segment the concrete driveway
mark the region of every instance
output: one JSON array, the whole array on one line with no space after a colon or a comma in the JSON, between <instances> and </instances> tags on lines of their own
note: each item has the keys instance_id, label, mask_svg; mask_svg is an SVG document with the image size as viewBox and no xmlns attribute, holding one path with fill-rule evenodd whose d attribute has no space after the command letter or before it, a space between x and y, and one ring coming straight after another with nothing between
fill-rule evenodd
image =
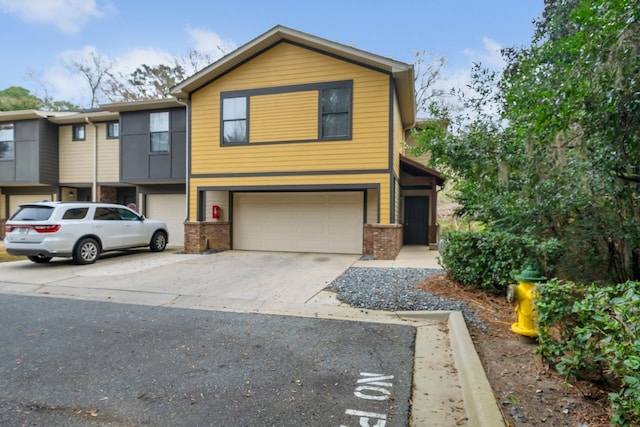
<instances>
[{"instance_id":1,"label":"concrete driveway","mask_svg":"<svg viewBox=\"0 0 640 427\"><path fill-rule=\"evenodd\" d=\"M74 265L70 260L56 259L47 264L35 264L28 261L22 261L0 264L0 281L5 292L31 292L63 296L156 305L168 305L251 312L269 307L305 304L319 295L323 289L357 260L357 255L337 255L230 251L207 255L185 255L174 250L158 254L142 250L120 253L108 254L92 265L80 266Z\"/></svg>"}]
</instances>

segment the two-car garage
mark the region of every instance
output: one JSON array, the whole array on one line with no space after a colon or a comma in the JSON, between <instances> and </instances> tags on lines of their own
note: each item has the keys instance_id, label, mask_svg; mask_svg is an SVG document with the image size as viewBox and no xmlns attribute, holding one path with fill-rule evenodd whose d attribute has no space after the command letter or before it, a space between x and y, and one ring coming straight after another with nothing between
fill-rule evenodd
<instances>
[{"instance_id":1,"label":"two-car garage","mask_svg":"<svg viewBox=\"0 0 640 427\"><path fill-rule=\"evenodd\" d=\"M249 250L305 252L358 254L362 253L364 213L364 193L360 191L344 191L340 192L241 192L233 194L233 234L232 249Z\"/></svg>"}]
</instances>

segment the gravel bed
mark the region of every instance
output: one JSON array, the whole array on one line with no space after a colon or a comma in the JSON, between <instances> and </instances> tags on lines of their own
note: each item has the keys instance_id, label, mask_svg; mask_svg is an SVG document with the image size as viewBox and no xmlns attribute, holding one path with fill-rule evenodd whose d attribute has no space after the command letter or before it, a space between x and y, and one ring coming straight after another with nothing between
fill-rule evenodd
<instances>
[{"instance_id":1,"label":"gravel bed","mask_svg":"<svg viewBox=\"0 0 640 427\"><path fill-rule=\"evenodd\" d=\"M461 311L466 321L480 326L484 326L483 322L475 315L475 310L465 302L453 300L435 295L418 289L416 285L430 276L442 273L442 269L351 267L332 282L326 289L337 291L337 299L354 307L390 311L435 310Z\"/></svg>"}]
</instances>

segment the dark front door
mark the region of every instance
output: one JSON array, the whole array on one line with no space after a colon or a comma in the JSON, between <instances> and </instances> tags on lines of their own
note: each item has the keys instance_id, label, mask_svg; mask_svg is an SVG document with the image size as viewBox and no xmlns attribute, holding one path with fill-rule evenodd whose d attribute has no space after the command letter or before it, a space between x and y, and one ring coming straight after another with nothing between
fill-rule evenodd
<instances>
[{"instance_id":1,"label":"dark front door","mask_svg":"<svg viewBox=\"0 0 640 427\"><path fill-rule=\"evenodd\" d=\"M429 200L429 196L405 196L404 227L404 244L413 244L428 245Z\"/></svg>"}]
</instances>

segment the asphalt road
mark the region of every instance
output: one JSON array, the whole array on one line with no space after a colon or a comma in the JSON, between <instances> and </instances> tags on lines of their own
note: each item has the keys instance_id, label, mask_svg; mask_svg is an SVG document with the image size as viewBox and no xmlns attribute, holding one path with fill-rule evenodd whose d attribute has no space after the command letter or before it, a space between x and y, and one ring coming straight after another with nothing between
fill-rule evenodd
<instances>
[{"instance_id":1,"label":"asphalt road","mask_svg":"<svg viewBox=\"0 0 640 427\"><path fill-rule=\"evenodd\" d=\"M353 426L368 425L405 426L409 424L409 402L411 398L415 327L400 325L158 307L29 296L0 295L0 426Z\"/></svg>"}]
</instances>

